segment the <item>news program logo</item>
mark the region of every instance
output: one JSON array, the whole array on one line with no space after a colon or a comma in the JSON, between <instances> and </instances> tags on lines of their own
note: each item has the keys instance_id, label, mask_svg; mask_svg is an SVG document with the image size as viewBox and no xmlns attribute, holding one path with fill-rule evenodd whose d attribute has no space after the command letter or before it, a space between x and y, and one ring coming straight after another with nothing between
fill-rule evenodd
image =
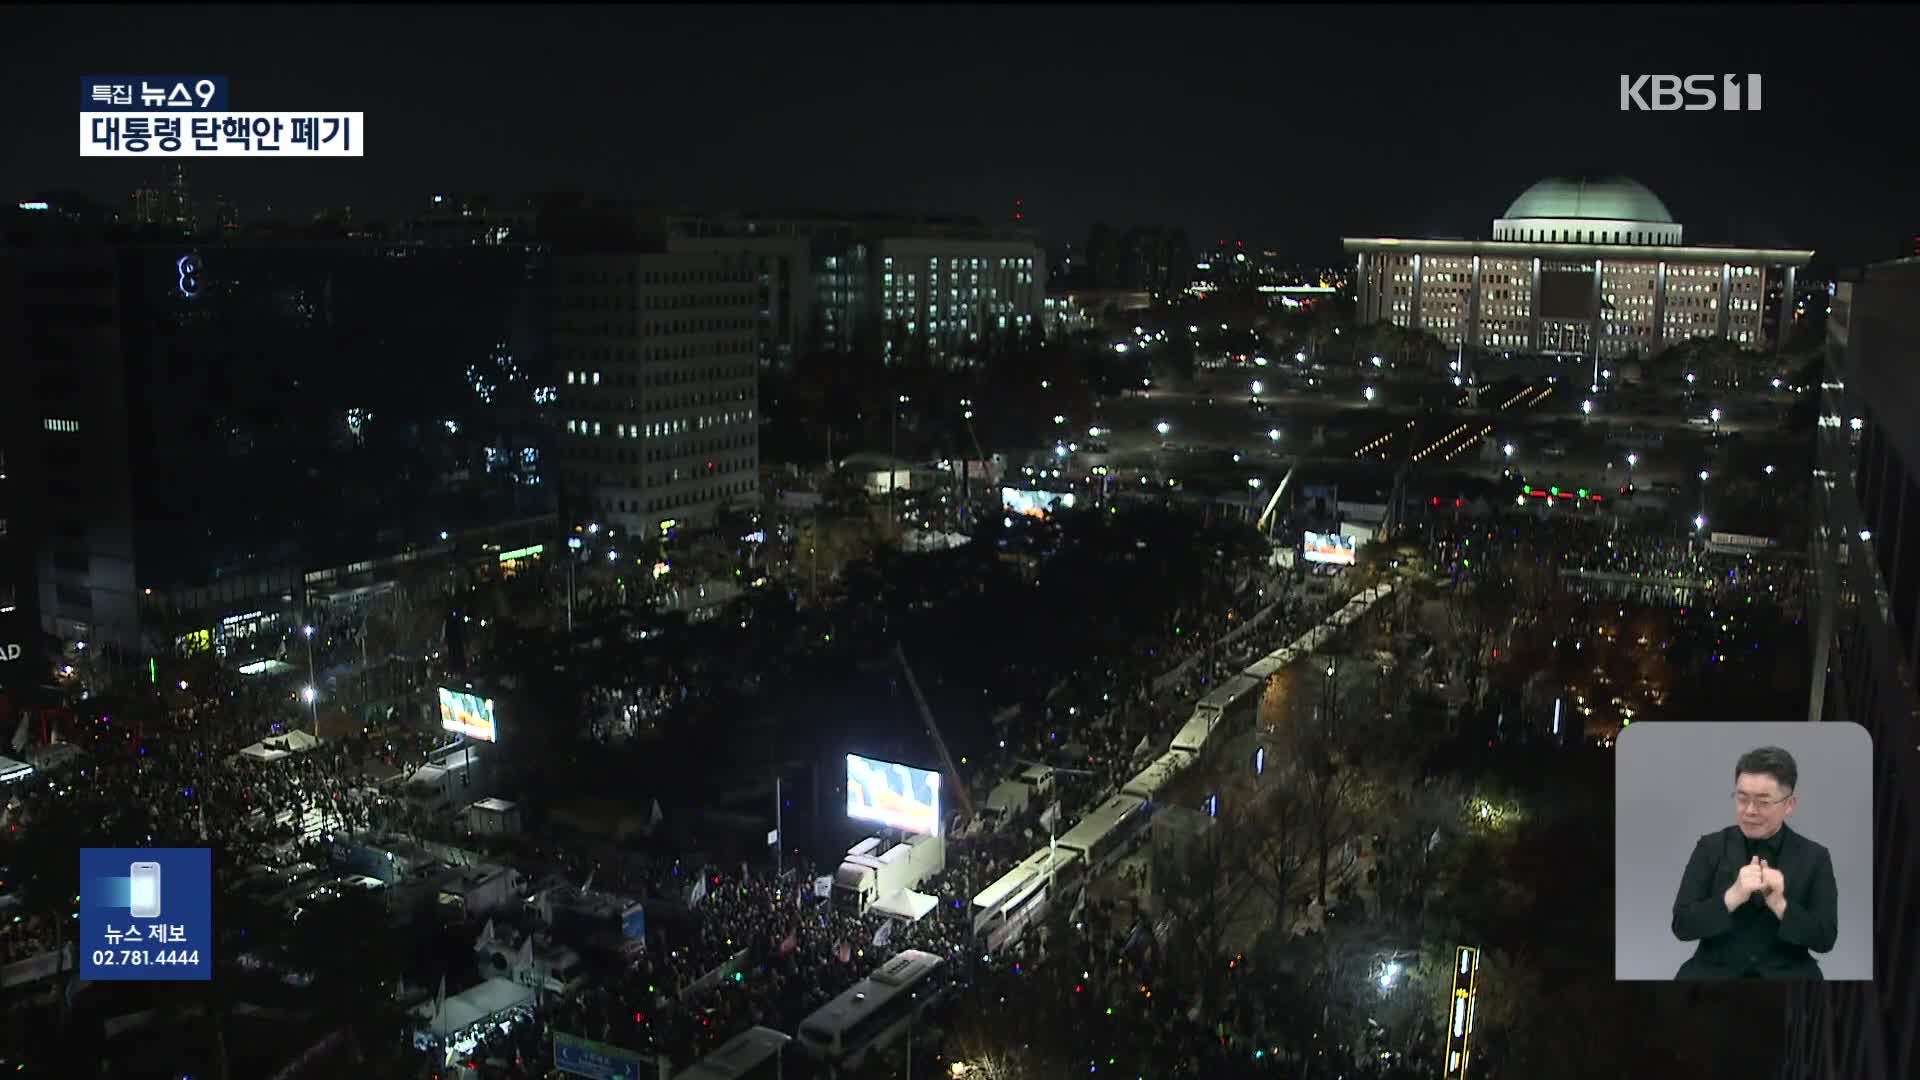
<instances>
[{"instance_id":1,"label":"news program logo","mask_svg":"<svg viewBox=\"0 0 1920 1080\"><path fill-rule=\"evenodd\" d=\"M364 114L359 112L230 112L226 76L122 76L88 76L81 78L80 149L81 157L364 157Z\"/></svg>"},{"instance_id":2,"label":"news program logo","mask_svg":"<svg viewBox=\"0 0 1920 1080\"><path fill-rule=\"evenodd\" d=\"M1620 111L1760 111L1762 106L1762 78L1761 74L1691 75L1624 75L1620 75Z\"/></svg>"}]
</instances>

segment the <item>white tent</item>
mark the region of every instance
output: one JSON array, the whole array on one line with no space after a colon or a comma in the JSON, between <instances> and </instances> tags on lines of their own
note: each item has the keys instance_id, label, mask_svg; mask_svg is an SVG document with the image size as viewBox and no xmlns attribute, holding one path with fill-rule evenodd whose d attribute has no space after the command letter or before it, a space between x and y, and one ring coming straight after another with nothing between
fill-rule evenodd
<instances>
[{"instance_id":1,"label":"white tent","mask_svg":"<svg viewBox=\"0 0 1920 1080\"><path fill-rule=\"evenodd\" d=\"M299 753L307 752L320 743L319 739L313 735L302 731L293 731L285 735L263 740L245 748L240 753L241 757L264 762L277 761Z\"/></svg>"},{"instance_id":2,"label":"white tent","mask_svg":"<svg viewBox=\"0 0 1920 1080\"><path fill-rule=\"evenodd\" d=\"M918 921L940 903L936 897L904 889L874 904L873 910L881 914L901 918L911 922Z\"/></svg>"},{"instance_id":3,"label":"white tent","mask_svg":"<svg viewBox=\"0 0 1920 1080\"><path fill-rule=\"evenodd\" d=\"M424 1022L422 1027L434 1036L442 1037L460 1032L490 1017L533 1001L535 989L506 979L487 980L459 994L447 997L436 1015L435 1002L424 1002L414 1008L413 1014Z\"/></svg>"}]
</instances>

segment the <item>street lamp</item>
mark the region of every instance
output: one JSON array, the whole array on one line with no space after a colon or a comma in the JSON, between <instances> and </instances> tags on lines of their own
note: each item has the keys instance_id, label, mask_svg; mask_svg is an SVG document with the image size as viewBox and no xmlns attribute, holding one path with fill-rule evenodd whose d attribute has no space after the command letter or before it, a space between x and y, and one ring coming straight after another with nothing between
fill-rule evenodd
<instances>
[{"instance_id":1,"label":"street lamp","mask_svg":"<svg viewBox=\"0 0 1920 1080\"><path fill-rule=\"evenodd\" d=\"M315 630L311 624L303 626L303 633L306 640L306 648L309 661L309 691L317 682L312 644L312 640Z\"/></svg>"},{"instance_id":2,"label":"street lamp","mask_svg":"<svg viewBox=\"0 0 1920 1080\"><path fill-rule=\"evenodd\" d=\"M578 553L584 546L583 540L577 536L569 536L567 542L569 557L567 561L568 571L567 615L569 633L573 632L574 624L575 565L578 560Z\"/></svg>"},{"instance_id":3,"label":"street lamp","mask_svg":"<svg viewBox=\"0 0 1920 1080\"><path fill-rule=\"evenodd\" d=\"M899 408L910 403L911 399L909 395L899 394L890 413L890 427L889 484L888 492L890 525L897 524L897 502L895 498L897 482L897 424Z\"/></svg>"},{"instance_id":4,"label":"street lamp","mask_svg":"<svg viewBox=\"0 0 1920 1080\"><path fill-rule=\"evenodd\" d=\"M1376 395L1375 388L1371 386L1364 387L1363 395L1364 399L1369 402L1373 401Z\"/></svg>"},{"instance_id":5,"label":"street lamp","mask_svg":"<svg viewBox=\"0 0 1920 1080\"><path fill-rule=\"evenodd\" d=\"M1160 436L1164 438L1171 432L1171 425L1166 421L1162 420L1156 424L1155 429Z\"/></svg>"},{"instance_id":6,"label":"street lamp","mask_svg":"<svg viewBox=\"0 0 1920 1080\"><path fill-rule=\"evenodd\" d=\"M1583 414L1590 417L1594 407L1591 399L1583 400L1581 407Z\"/></svg>"},{"instance_id":7,"label":"street lamp","mask_svg":"<svg viewBox=\"0 0 1920 1080\"><path fill-rule=\"evenodd\" d=\"M1277 428L1270 428L1267 433L1269 440L1277 443L1281 437L1281 431Z\"/></svg>"},{"instance_id":8,"label":"street lamp","mask_svg":"<svg viewBox=\"0 0 1920 1080\"><path fill-rule=\"evenodd\" d=\"M1253 380L1250 385L1251 393L1256 396L1260 395L1264 389L1264 384L1259 380Z\"/></svg>"},{"instance_id":9,"label":"street lamp","mask_svg":"<svg viewBox=\"0 0 1920 1080\"><path fill-rule=\"evenodd\" d=\"M1515 448L1513 444L1509 442L1503 445L1502 449L1504 457L1508 459L1512 458L1515 452Z\"/></svg>"},{"instance_id":10,"label":"street lamp","mask_svg":"<svg viewBox=\"0 0 1920 1080\"><path fill-rule=\"evenodd\" d=\"M1637 464L1639 459L1637 453L1629 453L1626 459L1626 463L1628 468L1627 477L1627 483L1630 489L1633 484L1633 469Z\"/></svg>"}]
</instances>

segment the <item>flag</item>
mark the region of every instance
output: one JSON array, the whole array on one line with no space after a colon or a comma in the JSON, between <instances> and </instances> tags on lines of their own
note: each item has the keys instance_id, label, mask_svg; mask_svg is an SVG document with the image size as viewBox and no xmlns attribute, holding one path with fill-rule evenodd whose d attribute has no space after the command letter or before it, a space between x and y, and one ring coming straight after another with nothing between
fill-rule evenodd
<instances>
[{"instance_id":1,"label":"flag","mask_svg":"<svg viewBox=\"0 0 1920 1080\"><path fill-rule=\"evenodd\" d=\"M836 960L842 963L850 963L852 950L850 942L842 939L835 947L834 955Z\"/></svg>"},{"instance_id":2,"label":"flag","mask_svg":"<svg viewBox=\"0 0 1920 1080\"><path fill-rule=\"evenodd\" d=\"M1069 917L1069 921L1078 921L1084 908L1086 901L1086 888L1083 882L1076 902Z\"/></svg>"},{"instance_id":3,"label":"flag","mask_svg":"<svg viewBox=\"0 0 1920 1080\"><path fill-rule=\"evenodd\" d=\"M887 920L875 934L872 942L875 948L884 947L890 939L894 925L893 920Z\"/></svg>"}]
</instances>

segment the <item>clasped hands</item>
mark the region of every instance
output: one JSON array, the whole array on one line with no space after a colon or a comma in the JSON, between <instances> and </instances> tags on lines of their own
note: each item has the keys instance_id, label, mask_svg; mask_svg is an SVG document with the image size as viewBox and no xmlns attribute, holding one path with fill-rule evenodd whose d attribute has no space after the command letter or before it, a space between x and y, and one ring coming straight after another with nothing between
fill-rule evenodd
<instances>
[{"instance_id":1,"label":"clasped hands","mask_svg":"<svg viewBox=\"0 0 1920 1080\"><path fill-rule=\"evenodd\" d=\"M1755 855L1747 865L1743 866L1724 896L1729 911L1736 910L1755 895L1760 896L1770 911L1778 917L1783 915L1786 905L1784 878L1780 870L1767 864L1765 860Z\"/></svg>"}]
</instances>

